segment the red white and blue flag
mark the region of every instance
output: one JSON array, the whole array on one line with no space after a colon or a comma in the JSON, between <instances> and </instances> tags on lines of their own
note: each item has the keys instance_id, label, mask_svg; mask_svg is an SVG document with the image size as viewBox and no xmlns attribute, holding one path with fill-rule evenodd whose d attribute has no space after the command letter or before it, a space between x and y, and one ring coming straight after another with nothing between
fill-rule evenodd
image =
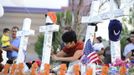
<instances>
[{"instance_id":1,"label":"red white and blue flag","mask_svg":"<svg viewBox=\"0 0 134 75\"><path fill-rule=\"evenodd\" d=\"M94 63L100 64L98 63L100 63L100 59L97 53L95 52L91 52L87 57L89 60L88 64L89 62L89 64Z\"/></svg>"},{"instance_id":2,"label":"red white and blue flag","mask_svg":"<svg viewBox=\"0 0 134 75\"><path fill-rule=\"evenodd\" d=\"M101 62L100 58L96 52L97 51L94 51L92 46L91 43L90 38L86 43L84 50L84 54L81 59L81 62L84 64L89 64L93 63L100 64Z\"/></svg>"}]
</instances>

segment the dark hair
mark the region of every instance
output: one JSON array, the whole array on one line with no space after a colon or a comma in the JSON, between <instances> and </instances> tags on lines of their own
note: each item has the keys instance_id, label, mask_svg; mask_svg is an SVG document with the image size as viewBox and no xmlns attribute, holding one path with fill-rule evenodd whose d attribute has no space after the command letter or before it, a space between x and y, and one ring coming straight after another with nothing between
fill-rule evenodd
<instances>
[{"instance_id":1,"label":"dark hair","mask_svg":"<svg viewBox=\"0 0 134 75\"><path fill-rule=\"evenodd\" d=\"M99 40L99 42L102 42L102 36L101 38L100 36L95 39Z\"/></svg>"},{"instance_id":2,"label":"dark hair","mask_svg":"<svg viewBox=\"0 0 134 75\"><path fill-rule=\"evenodd\" d=\"M5 33L11 30L8 28L4 28L3 31L3 33Z\"/></svg>"},{"instance_id":3,"label":"dark hair","mask_svg":"<svg viewBox=\"0 0 134 75\"><path fill-rule=\"evenodd\" d=\"M131 32L130 33L130 34L134 34L134 31L133 31Z\"/></svg>"},{"instance_id":4,"label":"dark hair","mask_svg":"<svg viewBox=\"0 0 134 75\"><path fill-rule=\"evenodd\" d=\"M67 31L69 32L65 32L62 36L62 38L63 42L68 43L69 42L73 42L73 40L76 44L77 40L77 39L75 31Z\"/></svg>"},{"instance_id":5,"label":"dark hair","mask_svg":"<svg viewBox=\"0 0 134 75\"><path fill-rule=\"evenodd\" d=\"M131 39L128 37L126 40L130 43L131 43Z\"/></svg>"},{"instance_id":6,"label":"dark hair","mask_svg":"<svg viewBox=\"0 0 134 75\"><path fill-rule=\"evenodd\" d=\"M18 30L20 29L16 26L13 26L12 29L16 29Z\"/></svg>"}]
</instances>

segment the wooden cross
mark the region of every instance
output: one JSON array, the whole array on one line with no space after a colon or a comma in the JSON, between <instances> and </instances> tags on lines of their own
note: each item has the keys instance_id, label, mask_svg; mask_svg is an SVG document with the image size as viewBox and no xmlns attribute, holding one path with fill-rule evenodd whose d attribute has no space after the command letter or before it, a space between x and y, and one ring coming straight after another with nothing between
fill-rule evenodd
<instances>
[{"instance_id":1,"label":"wooden cross","mask_svg":"<svg viewBox=\"0 0 134 75\"><path fill-rule=\"evenodd\" d=\"M81 22L84 23L98 23L104 21L102 20L110 19L114 19L116 17L124 16L124 13L122 9L119 9L115 8L115 10L113 9L114 1L112 0L109 1L110 8L111 10L107 12L99 14L95 16L92 16L94 14L90 14L91 16L83 16ZM111 41L110 40L111 45L110 43L111 49L110 48L111 52L111 59L113 64L117 58L121 58L121 56L120 52L121 54L120 49L120 41L115 42ZM92 40L92 35L90 34L93 34L95 30L89 33L89 30L94 29L90 27L92 26L88 26L87 29L85 41L86 44L88 38L89 39L91 40L91 44L92 42L93 38ZM82 72L81 71L82 74L85 73L85 70L83 65ZM95 74L94 70L93 73Z\"/></svg>"},{"instance_id":2,"label":"wooden cross","mask_svg":"<svg viewBox=\"0 0 134 75\"><path fill-rule=\"evenodd\" d=\"M100 14L95 16L91 16L87 17L87 16L82 17L82 18L81 22L84 23L98 23L104 21L102 20L111 19L115 19L113 18L124 16L124 13L122 9L117 9L116 7L115 11L112 7L113 3L114 4L113 0L110 0L109 4L110 2L110 11L103 13ZM115 42L111 41L109 42L111 42L110 47L111 45L111 54L112 58L111 56L112 62L113 63L114 63L116 58L121 58L120 49L120 41ZM86 33L88 33L87 31ZM117 50L118 48L118 52Z\"/></svg>"},{"instance_id":3,"label":"wooden cross","mask_svg":"<svg viewBox=\"0 0 134 75\"><path fill-rule=\"evenodd\" d=\"M18 34L16 35L21 37L20 44L19 48L18 55L16 63L18 64L19 63L24 63L25 57L25 53L27 48L28 40L28 36L30 35L34 35L34 30L30 30L31 23L31 19L29 18L25 18L23 22L23 26L22 31L18 31L17 33Z\"/></svg>"},{"instance_id":4,"label":"wooden cross","mask_svg":"<svg viewBox=\"0 0 134 75\"><path fill-rule=\"evenodd\" d=\"M50 58L51 52L52 42L53 32L60 30L59 29L59 25L53 24L53 23L50 18L51 17L47 16L46 20L46 24L48 24L44 26L40 26L39 30L40 32L44 32L44 37L43 50L43 55L42 53L43 57L42 55L42 61L40 70L43 70L44 68L44 64L50 64Z\"/></svg>"}]
</instances>

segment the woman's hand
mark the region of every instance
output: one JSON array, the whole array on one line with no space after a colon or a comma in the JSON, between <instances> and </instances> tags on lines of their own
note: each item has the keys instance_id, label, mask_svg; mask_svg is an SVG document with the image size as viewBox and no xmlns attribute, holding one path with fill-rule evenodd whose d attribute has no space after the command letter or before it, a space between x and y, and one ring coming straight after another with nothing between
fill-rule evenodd
<instances>
[{"instance_id":1,"label":"woman's hand","mask_svg":"<svg viewBox=\"0 0 134 75\"><path fill-rule=\"evenodd\" d=\"M51 59L57 61L58 59L58 57L57 56L53 54L51 57L53 58Z\"/></svg>"}]
</instances>

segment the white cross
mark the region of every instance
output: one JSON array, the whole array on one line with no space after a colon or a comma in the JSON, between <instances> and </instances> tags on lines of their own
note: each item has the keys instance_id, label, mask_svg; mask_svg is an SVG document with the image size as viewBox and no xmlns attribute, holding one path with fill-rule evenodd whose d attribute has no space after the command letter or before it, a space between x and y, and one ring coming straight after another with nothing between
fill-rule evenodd
<instances>
[{"instance_id":1,"label":"white cross","mask_svg":"<svg viewBox=\"0 0 134 75\"><path fill-rule=\"evenodd\" d=\"M7 56L7 52L6 51L1 49L2 51L2 55L3 61L0 63L5 65L8 59Z\"/></svg>"},{"instance_id":2,"label":"white cross","mask_svg":"<svg viewBox=\"0 0 134 75\"><path fill-rule=\"evenodd\" d=\"M113 13L114 17L118 17L125 16L122 9L116 9L118 10L114 10L112 14L111 11L100 14L95 16L91 16L87 17L88 16L83 16L81 22L84 23L97 23L102 22L102 21L107 19L111 19L111 16Z\"/></svg>"},{"instance_id":3,"label":"white cross","mask_svg":"<svg viewBox=\"0 0 134 75\"><path fill-rule=\"evenodd\" d=\"M122 9L118 9L114 10L112 7L114 4L113 0L110 0L109 4L110 2L110 8L111 10L107 12L99 14L95 16L91 16L93 15L91 14L92 15L87 17L87 16L82 17L82 18L81 22L84 23L98 23L103 21L104 20L108 19L112 19L116 17L124 16L124 13ZM119 54L120 52L120 41L115 42L111 41L111 45L109 46L113 47L111 49L112 52L111 53L112 58L111 56L112 62L115 62L116 57L117 58L121 58L121 55ZM92 26L88 26L87 29L85 41L86 43L87 39L91 38L90 39L90 40L94 40L90 37L92 37L92 35L90 35L94 33L94 31L93 31L89 33L89 29L90 30L94 29L90 27ZM84 69L81 70L83 70L82 73L85 73ZM94 75L95 73L94 72L96 71L93 71Z\"/></svg>"},{"instance_id":4,"label":"white cross","mask_svg":"<svg viewBox=\"0 0 134 75\"><path fill-rule=\"evenodd\" d=\"M50 62L50 58L51 52L52 42L53 32L55 31L59 31L59 25L53 24L49 24L51 25L40 26L39 30L40 32L44 32L44 38L43 49L42 53L43 51L42 61L40 70L43 70L44 68L44 64L49 64ZM46 21L46 23L51 23L52 23L52 22L49 16L47 16ZM50 22L48 22L48 21L49 21Z\"/></svg>"},{"instance_id":5,"label":"white cross","mask_svg":"<svg viewBox=\"0 0 134 75\"><path fill-rule=\"evenodd\" d=\"M20 42L20 44L18 54L16 63L18 64L19 63L24 63L25 57L25 53L27 48L28 40L28 36L30 35L34 35L34 30L30 30L31 23L31 19L29 18L25 18L23 22L23 26L22 31L18 31L17 33L18 34L16 35L21 37Z\"/></svg>"}]
</instances>

